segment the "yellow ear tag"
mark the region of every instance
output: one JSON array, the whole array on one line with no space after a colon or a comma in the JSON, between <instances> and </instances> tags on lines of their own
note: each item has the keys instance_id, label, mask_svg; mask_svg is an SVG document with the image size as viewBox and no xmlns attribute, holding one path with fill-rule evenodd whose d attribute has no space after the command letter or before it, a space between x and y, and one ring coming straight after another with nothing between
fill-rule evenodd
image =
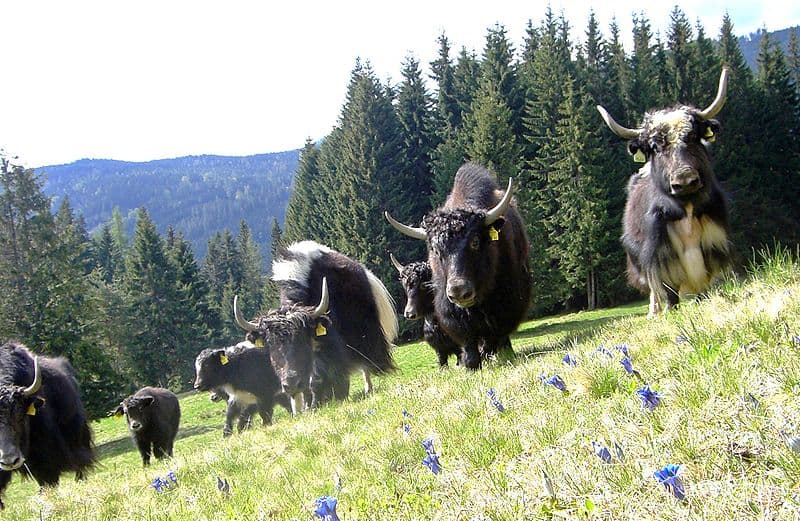
<instances>
[{"instance_id":1,"label":"yellow ear tag","mask_svg":"<svg viewBox=\"0 0 800 521\"><path fill-rule=\"evenodd\" d=\"M499 240L499 231L493 227L489 227L489 236L491 241L495 241Z\"/></svg>"},{"instance_id":2,"label":"yellow ear tag","mask_svg":"<svg viewBox=\"0 0 800 521\"><path fill-rule=\"evenodd\" d=\"M254 343L255 346L259 348L261 348L265 347L265 344L264 339L260 338L257 338Z\"/></svg>"},{"instance_id":3,"label":"yellow ear tag","mask_svg":"<svg viewBox=\"0 0 800 521\"><path fill-rule=\"evenodd\" d=\"M637 150L633 157L634 161L638 163L645 163L646 161L646 157L644 153L640 150Z\"/></svg>"},{"instance_id":4,"label":"yellow ear tag","mask_svg":"<svg viewBox=\"0 0 800 521\"><path fill-rule=\"evenodd\" d=\"M220 363L223 365L225 365L229 363L229 360L227 356L224 353L220 355Z\"/></svg>"},{"instance_id":5,"label":"yellow ear tag","mask_svg":"<svg viewBox=\"0 0 800 521\"><path fill-rule=\"evenodd\" d=\"M117 412L113 415L117 418L121 418L125 414L121 411Z\"/></svg>"},{"instance_id":6,"label":"yellow ear tag","mask_svg":"<svg viewBox=\"0 0 800 521\"><path fill-rule=\"evenodd\" d=\"M33 403L31 403L28 408L26 412L27 415L34 416L36 415L36 409Z\"/></svg>"},{"instance_id":7,"label":"yellow ear tag","mask_svg":"<svg viewBox=\"0 0 800 521\"><path fill-rule=\"evenodd\" d=\"M704 139L709 142L714 142L715 140L715 135L713 131L710 127L707 127L706 134L705 132Z\"/></svg>"},{"instance_id":8,"label":"yellow ear tag","mask_svg":"<svg viewBox=\"0 0 800 521\"><path fill-rule=\"evenodd\" d=\"M327 334L327 330L324 325L320 322L321 323L318 323L315 330L316 336L324 336Z\"/></svg>"}]
</instances>

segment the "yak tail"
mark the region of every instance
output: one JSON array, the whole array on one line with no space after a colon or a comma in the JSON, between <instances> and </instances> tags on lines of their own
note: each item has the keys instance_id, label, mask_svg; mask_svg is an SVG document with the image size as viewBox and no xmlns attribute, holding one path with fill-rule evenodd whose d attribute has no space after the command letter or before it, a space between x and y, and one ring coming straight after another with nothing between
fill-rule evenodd
<instances>
[{"instance_id":1,"label":"yak tail","mask_svg":"<svg viewBox=\"0 0 800 521\"><path fill-rule=\"evenodd\" d=\"M399 333L399 326L395 309L395 302L386 288L380 280L369 270L365 268L365 272L368 279L373 297L377 308L380 325L386 342L391 346L397 338Z\"/></svg>"}]
</instances>

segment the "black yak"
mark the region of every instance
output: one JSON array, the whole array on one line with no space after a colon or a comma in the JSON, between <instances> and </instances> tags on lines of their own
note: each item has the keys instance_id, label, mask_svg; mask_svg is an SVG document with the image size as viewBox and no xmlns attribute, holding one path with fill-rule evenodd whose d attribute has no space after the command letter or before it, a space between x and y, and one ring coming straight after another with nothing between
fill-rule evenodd
<instances>
[{"instance_id":1,"label":"black yak","mask_svg":"<svg viewBox=\"0 0 800 521\"><path fill-rule=\"evenodd\" d=\"M15 471L26 477L29 473L40 486L57 486L61 472L73 471L79 480L93 467L96 458L91 431L71 365L66 359L36 356L21 344L9 341L0 347L0 493L7 487Z\"/></svg>"},{"instance_id":2,"label":"black yak","mask_svg":"<svg viewBox=\"0 0 800 521\"><path fill-rule=\"evenodd\" d=\"M406 294L407 301L404 310L404 317L409 320L423 319L423 339L435 350L440 367L447 367L449 355L454 355L458 359L461 354L461 347L449 337L440 326L434 312L434 291L431 280L432 276L430 265L426 262L418 261L403 265L390 253L390 260L399 273L399 278Z\"/></svg>"},{"instance_id":3,"label":"black yak","mask_svg":"<svg viewBox=\"0 0 800 521\"><path fill-rule=\"evenodd\" d=\"M512 203L512 183L510 179L505 194L500 190L495 176L484 167L474 163L465 163L456 174L453 187L443 206L428 213L418 228L400 224L386 212L385 216L394 227L408 236L426 241L435 292L434 308L441 327L462 349L463 364L470 369L479 369L482 358L504 348L511 349L509 335L516 329L527 313L531 289L528 261L529 242L521 216Z\"/></svg>"},{"instance_id":4,"label":"black yak","mask_svg":"<svg viewBox=\"0 0 800 521\"><path fill-rule=\"evenodd\" d=\"M252 410L252 405L259 412L265 425L271 424L275 403L282 405L289 410L288 397L281 395L280 382L267 354L263 349L259 349L249 342L241 342L233 347L205 349L198 354L195 362L196 374L194 388L200 391L209 391L221 388L227 396L226 420L223 429L223 436L229 436L233 431L233 420L239 418L242 429L245 425L241 423L242 415Z\"/></svg>"},{"instance_id":5,"label":"black yak","mask_svg":"<svg viewBox=\"0 0 800 521\"><path fill-rule=\"evenodd\" d=\"M680 106L646 113L640 128L630 129L620 126L602 106L597 107L606 123L614 133L628 140L628 149L636 161L646 163L629 181L623 221L622 243L627 256L627 275L631 285L650 294L650 318L677 304L681 294L699 294L708 289L715 278L731 265L731 245L729 239L729 219L726 198L712 170L708 147L719 131L719 123L713 118L724 106L729 70L723 67L716 98L704 111L691 106Z\"/></svg>"},{"instance_id":6,"label":"black yak","mask_svg":"<svg viewBox=\"0 0 800 521\"><path fill-rule=\"evenodd\" d=\"M284 392L292 396L295 410L304 407L304 392L311 389L313 406L330 397L345 398L349 389L349 374L359 369L364 376L366 393L372 390L371 375L392 372L396 368L391 355L392 343L398 335L398 324L394 309L394 302L383 284L364 266L342 254L313 241L304 241L293 244L281 251L273 262L272 279L279 284L281 307L251 322L243 319L236 308L237 323L258 343L263 342L280 377Z\"/></svg>"},{"instance_id":7,"label":"black yak","mask_svg":"<svg viewBox=\"0 0 800 521\"><path fill-rule=\"evenodd\" d=\"M136 446L140 453L144 466L149 465L152 453L158 459L173 456L173 447L180 421L180 408L177 396L167 389L156 387L143 387L132 395L125 398L113 412L117 416L125 416L129 430Z\"/></svg>"}]
</instances>

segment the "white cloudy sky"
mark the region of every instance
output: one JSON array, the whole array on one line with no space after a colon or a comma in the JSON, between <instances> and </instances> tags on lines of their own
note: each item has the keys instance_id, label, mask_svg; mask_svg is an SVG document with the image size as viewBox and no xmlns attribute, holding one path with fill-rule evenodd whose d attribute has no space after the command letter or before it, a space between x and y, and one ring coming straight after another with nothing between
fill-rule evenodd
<instances>
[{"instance_id":1,"label":"white cloudy sky","mask_svg":"<svg viewBox=\"0 0 800 521\"><path fill-rule=\"evenodd\" d=\"M0 2L0 53L4 75L0 85L0 147L30 167L61 163L89 157L139 161L195 154L243 155L301 148L307 136L315 140L328 133L340 114L349 77L357 56L370 61L381 80L399 80L402 61L411 53L426 67L439 50L435 39L444 31L456 52L462 45L481 54L487 28L499 22L519 50L528 20L538 25L548 3L513 0L467 1L438 0L370 1L207 1L147 0L134 2L106 1L11 1ZM614 15L625 37L629 38L632 13L644 11L654 30L666 34L671 9L677 3L692 22L699 20L709 36L716 38L726 9L738 34L785 28L800 23L800 2L717 0L669 3L617 0L593 4L604 33ZM573 39L582 38L588 17L588 1L552 0L549 4L556 14L563 12L573 28Z\"/></svg>"}]
</instances>

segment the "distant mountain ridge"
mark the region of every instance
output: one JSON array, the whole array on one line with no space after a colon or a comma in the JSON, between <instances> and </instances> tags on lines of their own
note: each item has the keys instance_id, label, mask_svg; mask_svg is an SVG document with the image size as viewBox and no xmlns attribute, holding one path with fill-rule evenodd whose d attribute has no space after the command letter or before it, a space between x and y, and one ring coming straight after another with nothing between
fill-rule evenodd
<instances>
[{"instance_id":1,"label":"distant mountain ridge","mask_svg":"<svg viewBox=\"0 0 800 521\"><path fill-rule=\"evenodd\" d=\"M271 224L274 217L282 224L299 156L298 150L237 157L208 155L192 156L143 162L130 162L102 159L83 159L69 164L45 166L36 169L45 177L44 189L56 208L66 196L74 211L84 217L88 229L91 233L111 218L113 207L118 206L125 217L129 235L133 232L137 208L145 207L161 233L171 224L190 242L198 259L205 256L208 241L215 232L227 229L236 234L243 218L248 223L266 261L269 250Z\"/></svg>"},{"instance_id":2,"label":"distant mountain ridge","mask_svg":"<svg viewBox=\"0 0 800 521\"><path fill-rule=\"evenodd\" d=\"M757 61L761 41L765 31L760 30L738 38L738 42L747 63L752 70L756 71L758 66ZM766 31L770 39L774 43L779 43L784 54L788 55L788 44L790 35L793 30L797 31L800 37L800 26L795 26L774 31Z\"/></svg>"}]
</instances>

